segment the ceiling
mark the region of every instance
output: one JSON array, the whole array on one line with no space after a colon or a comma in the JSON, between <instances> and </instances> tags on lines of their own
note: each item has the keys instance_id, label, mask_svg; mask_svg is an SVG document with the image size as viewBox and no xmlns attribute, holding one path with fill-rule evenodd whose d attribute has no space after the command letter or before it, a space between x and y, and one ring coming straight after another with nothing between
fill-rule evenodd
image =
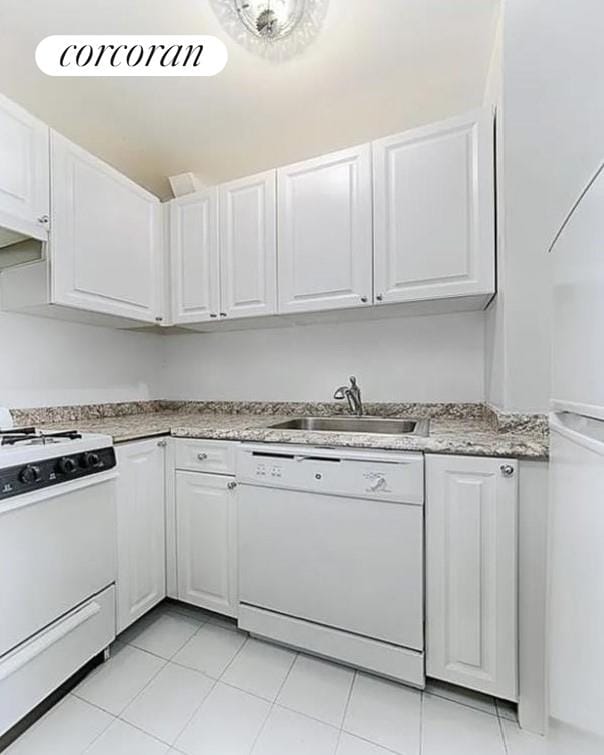
<instances>
[{"instance_id":1,"label":"ceiling","mask_svg":"<svg viewBox=\"0 0 604 755\"><path fill-rule=\"evenodd\" d=\"M481 104L500 2L493 0L331 0L322 34L303 54L287 62L273 63L255 56L236 44L221 28L206 0L0 0L0 90L62 133L104 159L164 199L171 195L166 176L188 171L197 172L205 183L211 184L344 147L461 112ZM35 67L34 54L37 43L48 34L214 33L226 42L230 58L223 72L214 78L47 78Z\"/></svg>"}]
</instances>

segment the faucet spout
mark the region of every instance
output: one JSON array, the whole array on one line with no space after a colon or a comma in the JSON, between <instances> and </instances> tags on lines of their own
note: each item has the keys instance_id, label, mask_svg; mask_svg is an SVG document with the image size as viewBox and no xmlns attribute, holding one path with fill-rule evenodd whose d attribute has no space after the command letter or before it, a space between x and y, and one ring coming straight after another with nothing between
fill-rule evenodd
<instances>
[{"instance_id":1,"label":"faucet spout","mask_svg":"<svg viewBox=\"0 0 604 755\"><path fill-rule=\"evenodd\" d=\"M355 376L350 376L350 386L340 386L334 393L334 399L339 400L347 399L350 412L358 416L362 416L363 410L360 387L359 387Z\"/></svg>"}]
</instances>

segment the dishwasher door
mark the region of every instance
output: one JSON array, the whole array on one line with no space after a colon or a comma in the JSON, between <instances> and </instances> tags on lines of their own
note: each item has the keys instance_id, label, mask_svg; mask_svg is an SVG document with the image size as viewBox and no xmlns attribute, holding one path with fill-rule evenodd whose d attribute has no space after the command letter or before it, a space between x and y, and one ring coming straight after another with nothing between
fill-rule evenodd
<instances>
[{"instance_id":1,"label":"dishwasher door","mask_svg":"<svg viewBox=\"0 0 604 755\"><path fill-rule=\"evenodd\" d=\"M239 579L241 603L418 651L423 651L423 504L392 501L392 492L379 484L373 496L356 497L244 483L239 488ZM312 459L318 470L315 475L329 478L332 468L327 460ZM270 479L276 483L287 480L289 459L280 465L282 475ZM372 475L378 474L381 464L370 466ZM392 466L392 474L400 472Z\"/></svg>"}]
</instances>

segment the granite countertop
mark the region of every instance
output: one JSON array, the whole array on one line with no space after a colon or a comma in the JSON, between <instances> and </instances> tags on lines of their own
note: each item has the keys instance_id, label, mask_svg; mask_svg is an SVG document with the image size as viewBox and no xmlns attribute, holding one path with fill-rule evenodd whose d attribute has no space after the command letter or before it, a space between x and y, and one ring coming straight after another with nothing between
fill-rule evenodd
<instances>
[{"instance_id":1,"label":"granite countertop","mask_svg":"<svg viewBox=\"0 0 604 755\"><path fill-rule=\"evenodd\" d=\"M108 414L109 408L99 409L97 405L87 413L81 406L74 412L55 410L45 414L43 410L29 410L30 414L15 419L28 419L48 431L76 426L83 432L95 432L111 435L116 443L163 435L187 438L298 444L483 456L492 456L539 460L548 459L547 419L542 415L522 415L497 412L482 404L380 404L366 406L366 413L392 417L430 416L430 432L427 437L411 435L395 436L371 434L269 429L269 425L303 414L328 416L334 414L342 416L341 405L325 404L270 404L229 402L213 403L167 402L143 402L119 414Z\"/></svg>"}]
</instances>

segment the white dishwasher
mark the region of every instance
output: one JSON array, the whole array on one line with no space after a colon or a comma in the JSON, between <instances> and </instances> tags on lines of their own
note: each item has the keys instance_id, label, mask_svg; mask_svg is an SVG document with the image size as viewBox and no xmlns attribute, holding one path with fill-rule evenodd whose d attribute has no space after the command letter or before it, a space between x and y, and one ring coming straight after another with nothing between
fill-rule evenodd
<instances>
[{"instance_id":1,"label":"white dishwasher","mask_svg":"<svg viewBox=\"0 0 604 755\"><path fill-rule=\"evenodd\" d=\"M249 632L419 686L424 687L423 511L424 497L424 466L422 454L259 444L243 444L237 452L239 568L239 625Z\"/></svg>"}]
</instances>

